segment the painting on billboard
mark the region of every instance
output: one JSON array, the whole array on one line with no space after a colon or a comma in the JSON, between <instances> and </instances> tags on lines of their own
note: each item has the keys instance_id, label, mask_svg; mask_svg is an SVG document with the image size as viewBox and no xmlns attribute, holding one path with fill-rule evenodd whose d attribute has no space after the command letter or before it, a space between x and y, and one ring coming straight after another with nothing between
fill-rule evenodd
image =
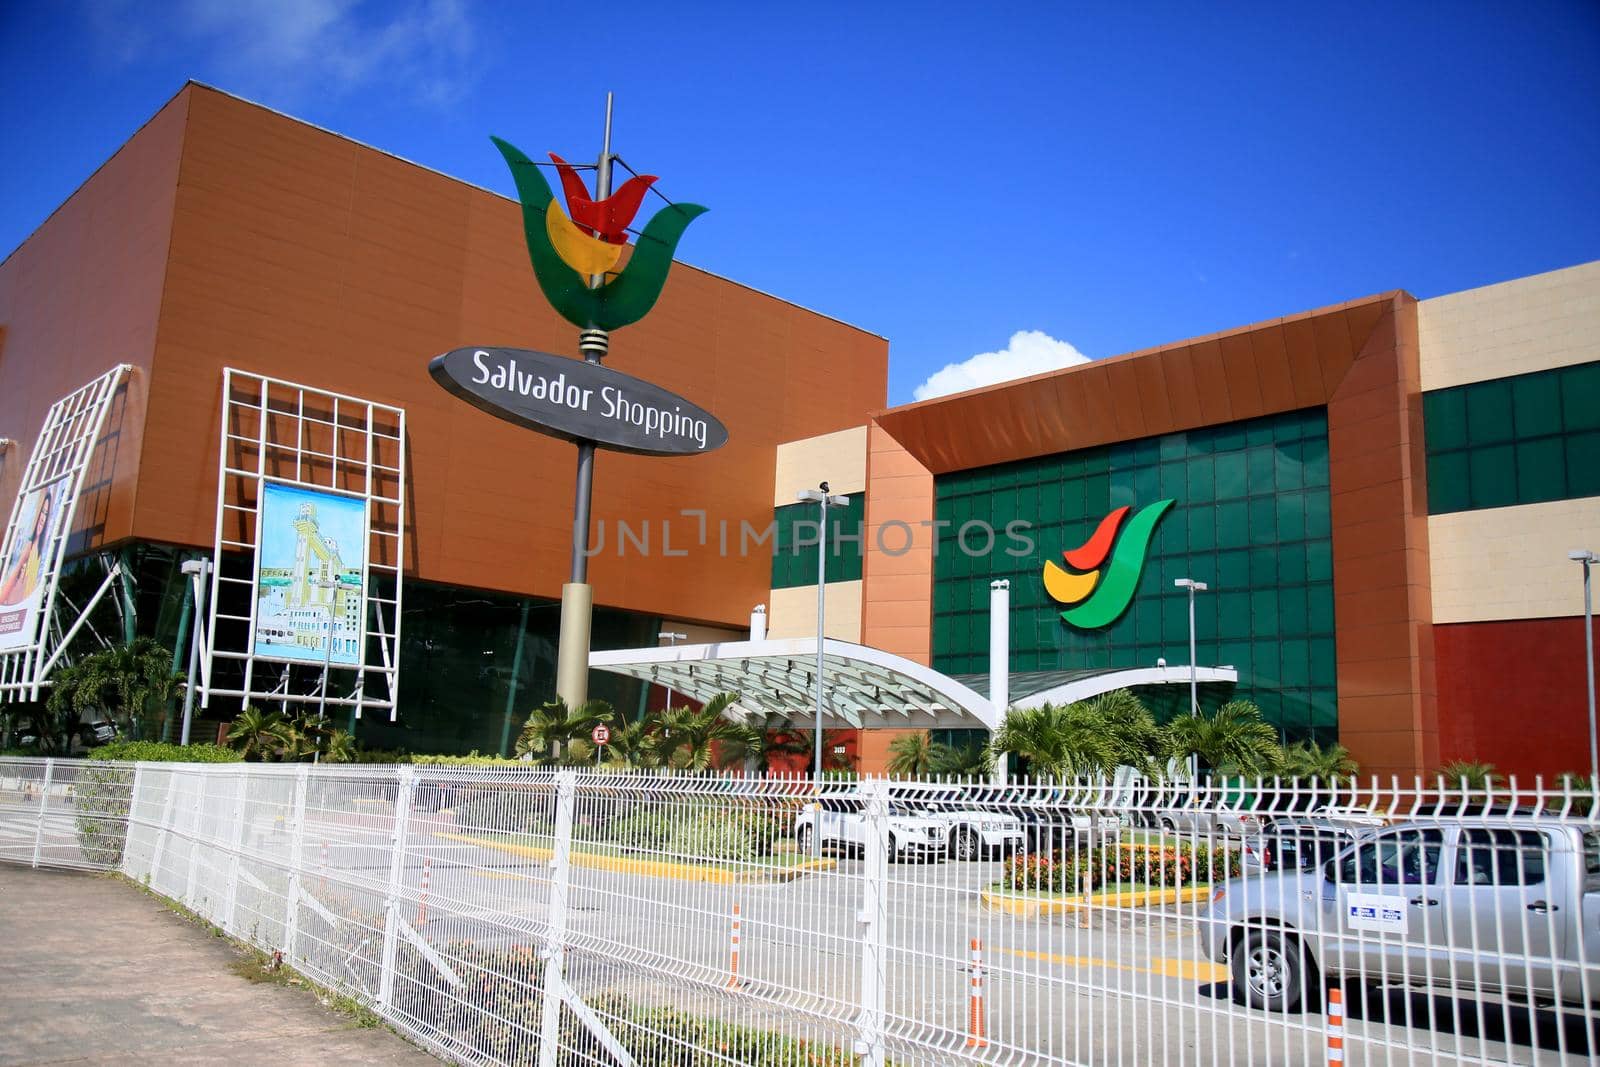
<instances>
[{"instance_id":1,"label":"painting on billboard","mask_svg":"<svg viewBox=\"0 0 1600 1067\"><path fill-rule=\"evenodd\" d=\"M28 492L22 497L11 539L0 559L0 651L27 648L33 644L37 635L39 613L43 610L51 559L51 547L62 516L66 512L67 478L62 478Z\"/></svg>"},{"instance_id":2,"label":"painting on billboard","mask_svg":"<svg viewBox=\"0 0 1600 1067\"><path fill-rule=\"evenodd\" d=\"M259 658L348 666L362 664L365 614L364 567L368 533L366 499L270 482L263 485L257 532L257 575L253 654Z\"/></svg>"}]
</instances>

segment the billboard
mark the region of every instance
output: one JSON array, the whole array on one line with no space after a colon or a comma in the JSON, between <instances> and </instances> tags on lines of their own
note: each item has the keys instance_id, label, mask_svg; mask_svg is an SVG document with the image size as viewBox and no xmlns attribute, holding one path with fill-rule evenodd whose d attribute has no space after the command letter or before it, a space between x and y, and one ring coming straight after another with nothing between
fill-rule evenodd
<instances>
[{"instance_id":1,"label":"billboard","mask_svg":"<svg viewBox=\"0 0 1600 1067\"><path fill-rule=\"evenodd\" d=\"M64 477L27 492L19 501L17 518L10 541L0 558L0 651L23 649L34 645L38 630L38 614L42 609L51 562L51 548L67 506L68 478Z\"/></svg>"},{"instance_id":2,"label":"billboard","mask_svg":"<svg viewBox=\"0 0 1600 1067\"><path fill-rule=\"evenodd\" d=\"M257 525L256 575L252 654L262 659L357 667L363 663L366 556L368 542L367 499L266 481L262 489Z\"/></svg>"}]
</instances>

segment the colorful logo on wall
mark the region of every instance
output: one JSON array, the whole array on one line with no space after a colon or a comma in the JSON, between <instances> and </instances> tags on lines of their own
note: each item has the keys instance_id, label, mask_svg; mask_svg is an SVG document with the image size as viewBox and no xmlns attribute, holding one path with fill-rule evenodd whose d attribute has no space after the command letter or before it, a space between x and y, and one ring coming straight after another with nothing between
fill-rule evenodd
<instances>
[{"instance_id":1,"label":"colorful logo on wall","mask_svg":"<svg viewBox=\"0 0 1600 1067\"><path fill-rule=\"evenodd\" d=\"M637 321L649 312L660 295L678 243L689 224L708 209L690 203L669 204L650 218L621 271L615 270L627 247L627 231L656 177L636 175L605 199L595 200L574 168L552 152L551 157L561 178L568 209L563 213L539 167L515 147L498 138L491 138L511 168L522 208L525 237L535 276L547 300L563 317L581 329L614 330ZM604 283L591 289L590 277L604 277Z\"/></svg>"},{"instance_id":2,"label":"colorful logo on wall","mask_svg":"<svg viewBox=\"0 0 1600 1067\"><path fill-rule=\"evenodd\" d=\"M1073 605L1060 614L1064 621L1080 629L1098 629L1116 620L1130 603L1145 563L1149 542L1156 525L1175 502L1169 498L1149 505L1129 517L1130 506L1116 509L1102 520L1092 536L1081 547L1063 552L1067 569L1047 560L1043 569L1043 581L1048 594L1059 603Z\"/></svg>"}]
</instances>

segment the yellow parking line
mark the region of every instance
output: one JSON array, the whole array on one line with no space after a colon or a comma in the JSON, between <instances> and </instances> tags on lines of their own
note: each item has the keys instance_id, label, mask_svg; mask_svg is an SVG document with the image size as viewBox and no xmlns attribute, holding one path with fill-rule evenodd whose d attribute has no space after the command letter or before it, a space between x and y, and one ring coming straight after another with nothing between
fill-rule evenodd
<instances>
[{"instance_id":1,"label":"yellow parking line","mask_svg":"<svg viewBox=\"0 0 1600 1067\"><path fill-rule=\"evenodd\" d=\"M1001 951L1017 956L1065 966L1080 967L1096 966L1198 981L1213 982L1225 980L1229 977L1228 968L1210 961L1163 957L1149 959L1149 966L1136 966L1096 957L1064 955L1001 947Z\"/></svg>"}]
</instances>

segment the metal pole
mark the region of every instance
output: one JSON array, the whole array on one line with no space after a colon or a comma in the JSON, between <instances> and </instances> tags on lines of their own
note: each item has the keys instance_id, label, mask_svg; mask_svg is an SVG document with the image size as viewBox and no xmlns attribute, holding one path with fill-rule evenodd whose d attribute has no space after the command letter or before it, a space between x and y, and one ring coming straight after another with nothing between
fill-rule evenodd
<instances>
[{"instance_id":1,"label":"metal pole","mask_svg":"<svg viewBox=\"0 0 1600 1067\"><path fill-rule=\"evenodd\" d=\"M499 751L499 755L503 758L507 757L510 744L510 734L524 645L525 632L529 610L529 603L525 598L521 605L518 634L513 657L512 671L504 713Z\"/></svg>"},{"instance_id":2,"label":"metal pole","mask_svg":"<svg viewBox=\"0 0 1600 1067\"><path fill-rule=\"evenodd\" d=\"M590 522L595 447L592 441L579 441L578 448L570 574L569 582L563 586L557 670L557 694L574 710L587 702L588 657L592 616L592 592L587 585L587 550ZM611 192L611 138L613 94L608 92L602 151L597 164L595 200L604 200ZM597 365L601 363L608 344L606 331L597 329L580 330L579 343L585 361ZM606 282L603 274L589 277L590 288L598 288Z\"/></svg>"},{"instance_id":3,"label":"metal pole","mask_svg":"<svg viewBox=\"0 0 1600 1067\"><path fill-rule=\"evenodd\" d=\"M1594 791L1600 774L1600 745L1597 741L1596 714L1596 697L1591 580L1591 565L1593 560L1592 552L1589 557L1582 560L1584 581L1585 650L1587 673L1587 689L1591 763L1590 790Z\"/></svg>"},{"instance_id":4,"label":"metal pole","mask_svg":"<svg viewBox=\"0 0 1600 1067\"><path fill-rule=\"evenodd\" d=\"M194 593L193 584L189 583L185 588L172 658L171 671L175 675L182 663L183 645L189 638L189 628L194 605ZM165 719L161 733L161 741L165 743L170 742L171 734L170 713ZM194 668L192 663L189 668L189 676L192 680ZM184 702L186 711L190 703L186 694Z\"/></svg>"},{"instance_id":5,"label":"metal pole","mask_svg":"<svg viewBox=\"0 0 1600 1067\"><path fill-rule=\"evenodd\" d=\"M825 578L827 542L827 525L828 491L823 490L820 501L819 556L818 568L816 696L814 750L814 776L820 780L823 773L823 749L822 728L824 696ZM820 832L813 835L820 851Z\"/></svg>"},{"instance_id":6,"label":"metal pole","mask_svg":"<svg viewBox=\"0 0 1600 1067\"><path fill-rule=\"evenodd\" d=\"M1188 588L1188 613L1190 665L1191 717L1198 717L1196 633L1195 622L1195 601L1196 587L1192 582ZM1190 753L1190 780L1192 789L1198 778L1198 754Z\"/></svg>"},{"instance_id":7,"label":"metal pole","mask_svg":"<svg viewBox=\"0 0 1600 1067\"><path fill-rule=\"evenodd\" d=\"M188 574L191 584L188 599L192 599L194 610L189 636L188 674L185 689L180 744L186 746L190 743L196 677L199 667L199 653L200 631L205 609L205 578L211 567L210 561L194 560L183 563L183 571Z\"/></svg>"}]
</instances>

